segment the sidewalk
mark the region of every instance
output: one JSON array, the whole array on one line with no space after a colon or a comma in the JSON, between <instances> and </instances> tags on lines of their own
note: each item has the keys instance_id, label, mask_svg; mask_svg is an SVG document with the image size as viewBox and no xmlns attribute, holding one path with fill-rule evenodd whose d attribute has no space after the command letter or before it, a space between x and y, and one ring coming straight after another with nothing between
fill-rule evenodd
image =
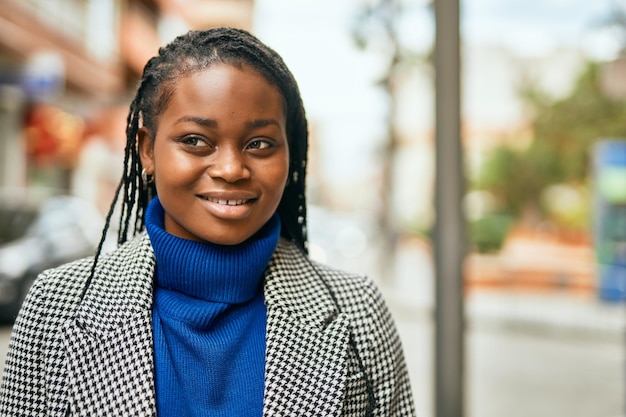
<instances>
[{"instance_id":1,"label":"sidewalk","mask_svg":"<svg viewBox=\"0 0 626 417\"><path fill-rule=\"evenodd\" d=\"M513 294L489 292L471 294L466 304L466 313L470 324L480 326L495 326L501 328L539 332L553 336L583 337L598 338L622 342L626 339L626 304L611 304L592 298L577 297L567 294Z\"/></svg>"},{"instance_id":2,"label":"sidewalk","mask_svg":"<svg viewBox=\"0 0 626 417\"><path fill-rule=\"evenodd\" d=\"M626 339L626 304L611 304L588 298L574 297L570 295L546 294L520 294L489 291L491 292L476 292L465 298L465 315L468 326L539 333L556 337L594 338L623 343ZM382 287L385 297L395 315L399 315L405 318L411 317L418 320L431 320L434 313L433 307L412 303L405 292L401 293Z\"/></svg>"},{"instance_id":3,"label":"sidewalk","mask_svg":"<svg viewBox=\"0 0 626 417\"><path fill-rule=\"evenodd\" d=\"M466 263L466 288L465 309L468 326L486 326L545 333L557 336L588 337L601 338L623 342L626 338L626 303L611 303L600 300L596 294L594 258L590 249L583 247L565 247L543 242L517 240L509 244L499 255L480 256L470 255ZM432 319L434 308L434 272L429 248L422 243L413 241L405 245L398 255L393 282L381 283L381 288L391 308L401 314Z\"/></svg>"}]
</instances>

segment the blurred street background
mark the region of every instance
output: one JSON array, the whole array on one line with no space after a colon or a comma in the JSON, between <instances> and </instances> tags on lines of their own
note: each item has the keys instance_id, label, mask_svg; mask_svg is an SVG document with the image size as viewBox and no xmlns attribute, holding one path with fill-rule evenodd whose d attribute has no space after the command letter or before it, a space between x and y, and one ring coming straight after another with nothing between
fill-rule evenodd
<instances>
[{"instance_id":1,"label":"blurred street background","mask_svg":"<svg viewBox=\"0 0 626 417\"><path fill-rule=\"evenodd\" d=\"M308 178L310 253L316 260L371 276L380 286L395 317L403 341L419 417L434 417L435 279L432 238L435 219L434 36L433 2L426 0L3 0L0 4L0 321L0 363L4 363L12 319L33 278L42 270L93 253L122 169L125 118L144 64L165 43L187 30L227 25L248 29L281 54L299 82L310 125L310 160ZM463 266L465 313L465 410L468 417L626 417L626 0L466 0L461 3L462 138L465 188L463 203L467 251Z\"/></svg>"}]
</instances>

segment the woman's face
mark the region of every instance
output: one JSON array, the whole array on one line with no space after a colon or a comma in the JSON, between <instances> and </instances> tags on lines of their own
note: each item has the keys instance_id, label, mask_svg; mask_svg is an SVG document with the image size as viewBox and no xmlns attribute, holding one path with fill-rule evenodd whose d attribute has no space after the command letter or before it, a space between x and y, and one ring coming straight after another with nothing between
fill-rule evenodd
<instances>
[{"instance_id":1,"label":"woman's face","mask_svg":"<svg viewBox=\"0 0 626 417\"><path fill-rule=\"evenodd\" d=\"M167 232L182 238L231 246L245 241L261 228L275 212L281 199L288 175L289 155L283 99L278 89L257 72L246 65L240 68L225 64L218 64L176 81L167 109L158 117L156 137L151 141L152 132L142 129L139 133L139 147L142 164L148 174L153 174L158 195L165 212L164 224Z\"/></svg>"}]
</instances>

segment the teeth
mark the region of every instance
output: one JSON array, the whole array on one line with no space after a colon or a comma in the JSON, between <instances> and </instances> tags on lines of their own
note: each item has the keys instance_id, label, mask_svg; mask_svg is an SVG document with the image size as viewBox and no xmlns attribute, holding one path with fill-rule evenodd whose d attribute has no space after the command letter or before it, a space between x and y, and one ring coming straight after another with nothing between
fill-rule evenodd
<instances>
[{"instance_id":1,"label":"teeth","mask_svg":"<svg viewBox=\"0 0 626 417\"><path fill-rule=\"evenodd\" d=\"M227 200L221 199L205 198L209 201L222 205L226 205L233 206L240 205L244 204L247 201L242 199L236 200Z\"/></svg>"}]
</instances>

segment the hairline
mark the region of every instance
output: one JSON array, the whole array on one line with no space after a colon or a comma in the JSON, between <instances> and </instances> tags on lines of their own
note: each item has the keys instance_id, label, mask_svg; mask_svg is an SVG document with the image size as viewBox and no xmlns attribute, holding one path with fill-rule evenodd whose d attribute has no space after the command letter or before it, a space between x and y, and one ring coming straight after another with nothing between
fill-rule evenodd
<instances>
[{"instance_id":1,"label":"hairline","mask_svg":"<svg viewBox=\"0 0 626 417\"><path fill-rule=\"evenodd\" d=\"M280 83L277 79L272 79L265 74L244 58L228 58L216 57L216 60L201 64L193 65L174 74L170 77L162 81L155 94L158 97L152 117L152 121L153 127L145 124L142 126L148 130L150 139L153 144L158 130L158 120L168 106L176 88L176 84L179 80L188 78L203 71L219 65L227 65L242 70L246 68L253 71L264 79L278 91L282 100L285 123L289 124L289 115L287 99L285 91L281 88Z\"/></svg>"}]
</instances>

